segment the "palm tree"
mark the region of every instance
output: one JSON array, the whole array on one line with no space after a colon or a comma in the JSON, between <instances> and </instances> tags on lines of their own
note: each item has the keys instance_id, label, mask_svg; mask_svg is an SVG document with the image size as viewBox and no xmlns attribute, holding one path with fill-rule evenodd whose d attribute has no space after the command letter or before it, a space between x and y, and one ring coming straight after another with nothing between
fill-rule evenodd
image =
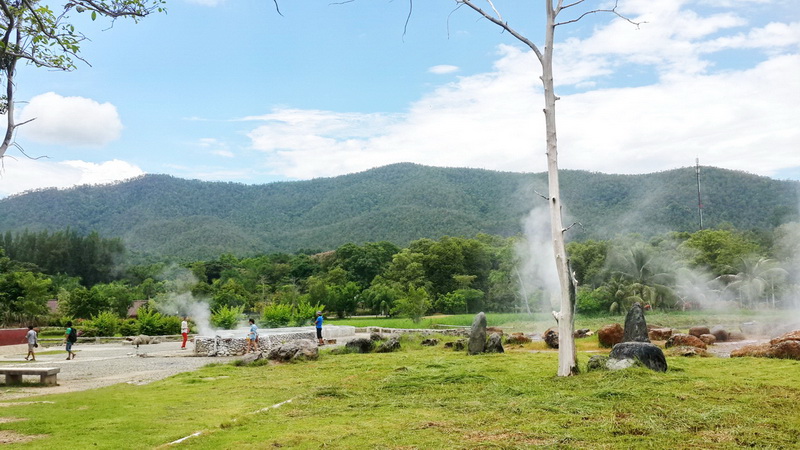
<instances>
[{"instance_id":1,"label":"palm tree","mask_svg":"<svg viewBox=\"0 0 800 450\"><path fill-rule=\"evenodd\" d=\"M717 278L728 282L727 288L735 290L738 294L740 306L752 307L757 302L763 299L769 287L773 309L775 305L775 284L780 282L789 274L786 270L778 266L777 261L756 255L752 255L741 259L740 270L736 275L723 275Z\"/></svg>"}]
</instances>

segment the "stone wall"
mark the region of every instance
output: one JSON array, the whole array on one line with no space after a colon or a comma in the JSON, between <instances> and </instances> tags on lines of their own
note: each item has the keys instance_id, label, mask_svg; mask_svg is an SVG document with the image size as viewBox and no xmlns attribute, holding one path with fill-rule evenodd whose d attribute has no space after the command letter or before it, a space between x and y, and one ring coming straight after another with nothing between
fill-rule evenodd
<instances>
[{"instance_id":1,"label":"stone wall","mask_svg":"<svg viewBox=\"0 0 800 450\"><path fill-rule=\"evenodd\" d=\"M240 355L245 353L247 344L245 337L216 337L198 336L194 338L195 348L195 354L199 355L214 356L227 356ZM282 333L259 334L258 349L263 352L267 352L272 348L286 342L305 339L316 340L316 335L314 330L307 331Z\"/></svg>"}]
</instances>

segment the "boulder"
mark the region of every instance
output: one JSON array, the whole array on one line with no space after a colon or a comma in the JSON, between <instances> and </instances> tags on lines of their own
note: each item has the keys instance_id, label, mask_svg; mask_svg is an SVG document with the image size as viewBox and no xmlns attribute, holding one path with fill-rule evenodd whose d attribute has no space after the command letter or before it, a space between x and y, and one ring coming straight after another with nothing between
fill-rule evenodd
<instances>
[{"instance_id":1,"label":"boulder","mask_svg":"<svg viewBox=\"0 0 800 450\"><path fill-rule=\"evenodd\" d=\"M770 342L771 345L775 345L782 342L789 341L800 341L800 330L795 330L784 334L776 338L771 339Z\"/></svg>"},{"instance_id":2,"label":"boulder","mask_svg":"<svg viewBox=\"0 0 800 450\"><path fill-rule=\"evenodd\" d=\"M384 339L382 335L380 333L376 332L372 332L369 339L372 341L383 341Z\"/></svg>"},{"instance_id":3,"label":"boulder","mask_svg":"<svg viewBox=\"0 0 800 450\"><path fill-rule=\"evenodd\" d=\"M345 348L351 352L360 353L368 353L372 351L375 342L370 339L364 338L358 338L350 341L345 344Z\"/></svg>"},{"instance_id":4,"label":"boulder","mask_svg":"<svg viewBox=\"0 0 800 450\"><path fill-rule=\"evenodd\" d=\"M733 350L730 355L732 357L767 357L769 353L771 345L768 343L759 344L747 345L737 349Z\"/></svg>"},{"instance_id":5,"label":"boulder","mask_svg":"<svg viewBox=\"0 0 800 450\"><path fill-rule=\"evenodd\" d=\"M466 339L461 339L454 341L445 343L443 347L446 348L451 348L455 351L462 351L465 349L465 345Z\"/></svg>"},{"instance_id":6,"label":"boulder","mask_svg":"<svg viewBox=\"0 0 800 450\"><path fill-rule=\"evenodd\" d=\"M637 361L633 359L623 359L621 360L610 358L606 362L606 369L614 371L627 369L636 365Z\"/></svg>"},{"instance_id":7,"label":"boulder","mask_svg":"<svg viewBox=\"0 0 800 450\"><path fill-rule=\"evenodd\" d=\"M612 324L610 325L606 325L600 328L597 332L599 345L603 347L610 348L622 341L624 334L624 330L620 324Z\"/></svg>"},{"instance_id":8,"label":"boulder","mask_svg":"<svg viewBox=\"0 0 800 450\"><path fill-rule=\"evenodd\" d=\"M728 334L728 340L731 341L741 341L746 339L746 336L740 331L730 331Z\"/></svg>"},{"instance_id":9,"label":"boulder","mask_svg":"<svg viewBox=\"0 0 800 450\"><path fill-rule=\"evenodd\" d=\"M590 357L587 363L587 371L601 370L606 369L606 365L609 358L603 355L594 355Z\"/></svg>"},{"instance_id":10,"label":"boulder","mask_svg":"<svg viewBox=\"0 0 800 450\"><path fill-rule=\"evenodd\" d=\"M666 341L665 346L667 348L681 346L688 346L701 348L706 350L707 345L698 337L691 335L679 333L673 335Z\"/></svg>"},{"instance_id":11,"label":"boulder","mask_svg":"<svg viewBox=\"0 0 800 450\"><path fill-rule=\"evenodd\" d=\"M523 344L531 342L531 338L519 332L516 332L511 334L506 337L506 344Z\"/></svg>"},{"instance_id":12,"label":"boulder","mask_svg":"<svg viewBox=\"0 0 800 450\"><path fill-rule=\"evenodd\" d=\"M242 364L247 365L252 363L263 358L263 356L264 356L262 352L250 352L252 353L247 353L241 358Z\"/></svg>"},{"instance_id":13,"label":"boulder","mask_svg":"<svg viewBox=\"0 0 800 450\"><path fill-rule=\"evenodd\" d=\"M300 339L286 342L270 349L267 357L271 360L281 361L285 362L289 361L312 360L317 360L319 353L316 341L305 339Z\"/></svg>"},{"instance_id":14,"label":"boulder","mask_svg":"<svg viewBox=\"0 0 800 450\"><path fill-rule=\"evenodd\" d=\"M776 344L771 344L768 356L774 358L800 360L800 341L794 340L786 340L788 341L783 341Z\"/></svg>"},{"instance_id":15,"label":"boulder","mask_svg":"<svg viewBox=\"0 0 800 450\"><path fill-rule=\"evenodd\" d=\"M648 335L647 326L642 306L639 302L635 302L627 313L624 327L623 342L650 342Z\"/></svg>"},{"instance_id":16,"label":"boulder","mask_svg":"<svg viewBox=\"0 0 800 450\"><path fill-rule=\"evenodd\" d=\"M425 338L421 343L421 345L426 346L437 346L439 342L439 340L434 338Z\"/></svg>"},{"instance_id":17,"label":"boulder","mask_svg":"<svg viewBox=\"0 0 800 450\"><path fill-rule=\"evenodd\" d=\"M653 327L655 328L650 328L648 332L648 336L651 341L664 341L670 338L673 332L672 328L665 327Z\"/></svg>"},{"instance_id":18,"label":"boulder","mask_svg":"<svg viewBox=\"0 0 800 450\"><path fill-rule=\"evenodd\" d=\"M699 338L700 335L705 334L710 334L710 330L708 327L704 326L696 326L690 328L688 334Z\"/></svg>"},{"instance_id":19,"label":"boulder","mask_svg":"<svg viewBox=\"0 0 800 450\"><path fill-rule=\"evenodd\" d=\"M487 321L484 312L479 312L474 319L470 331L468 346L468 354L473 355L483 353L486 343L487 333L486 329Z\"/></svg>"},{"instance_id":20,"label":"boulder","mask_svg":"<svg viewBox=\"0 0 800 450\"><path fill-rule=\"evenodd\" d=\"M590 329L578 329L580 330L575 330L573 334L573 337L577 339L584 338L591 336L594 334Z\"/></svg>"},{"instance_id":21,"label":"boulder","mask_svg":"<svg viewBox=\"0 0 800 450\"><path fill-rule=\"evenodd\" d=\"M399 350L401 346L400 342L398 337L391 337L386 341L381 343L376 350L377 353L384 353L393 352Z\"/></svg>"},{"instance_id":22,"label":"boulder","mask_svg":"<svg viewBox=\"0 0 800 450\"><path fill-rule=\"evenodd\" d=\"M504 353L504 349L502 345L502 334L495 332L490 335L487 343L485 347L484 352L489 353Z\"/></svg>"},{"instance_id":23,"label":"boulder","mask_svg":"<svg viewBox=\"0 0 800 450\"><path fill-rule=\"evenodd\" d=\"M554 328L548 328L544 333L542 337L545 342L549 348L558 349L559 347L559 338L558 331Z\"/></svg>"},{"instance_id":24,"label":"boulder","mask_svg":"<svg viewBox=\"0 0 800 450\"><path fill-rule=\"evenodd\" d=\"M716 338L715 335L711 334L703 334L699 336L699 339L704 342L708 347L708 345L712 345L716 342Z\"/></svg>"},{"instance_id":25,"label":"boulder","mask_svg":"<svg viewBox=\"0 0 800 450\"><path fill-rule=\"evenodd\" d=\"M609 362L612 360L630 360L637 361L654 371L665 372L667 369L667 364L662 350L657 346L648 342L630 341L632 342L624 342L617 344L613 347L609 357Z\"/></svg>"},{"instance_id":26,"label":"boulder","mask_svg":"<svg viewBox=\"0 0 800 450\"><path fill-rule=\"evenodd\" d=\"M706 350L701 348L688 346L680 346L676 347L672 347L667 350L667 354L671 356L691 357L696 356L706 357L711 355Z\"/></svg>"},{"instance_id":27,"label":"boulder","mask_svg":"<svg viewBox=\"0 0 800 450\"><path fill-rule=\"evenodd\" d=\"M716 325L710 328L710 334L715 336L717 342L725 342L729 340L729 334L724 327L720 325Z\"/></svg>"}]
</instances>

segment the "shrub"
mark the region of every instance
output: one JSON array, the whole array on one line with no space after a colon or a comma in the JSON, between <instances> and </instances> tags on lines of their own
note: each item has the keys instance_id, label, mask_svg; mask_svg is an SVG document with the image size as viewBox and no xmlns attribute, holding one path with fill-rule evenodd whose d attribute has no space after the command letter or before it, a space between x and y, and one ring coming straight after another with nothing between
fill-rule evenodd
<instances>
[{"instance_id":1,"label":"shrub","mask_svg":"<svg viewBox=\"0 0 800 450\"><path fill-rule=\"evenodd\" d=\"M159 312L152 310L148 307L142 307L137 310L138 334L151 335L158 335L161 330L161 322L162 316Z\"/></svg>"},{"instance_id":2,"label":"shrub","mask_svg":"<svg viewBox=\"0 0 800 450\"><path fill-rule=\"evenodd\" d=\"M177 316L162 316L160 327L161 334L166 335L175 335L180 334L180 327L182 319Z\"/></svg>"},{"instance_id":3,"label":"shrub","mask_svg":"<svg viewBox=\"0 0 800 450\"><path fill-rule=\"evenodd\" d=\"M92 318L86 325L85 328L90 327L94 329L99 336L113 336L116 334L119 327L119 319L116 314L108 311L100 313Z\"/></svg>"},{"instance_id":4,"label":"shrub","mask_svg":"<svg viewBox=\"0 0 800 450\"><path fill-rule=\"evenodd\" d=\"M135 336L139 334L139 328L137 320L133 319L125 319L120 322L119 333L124 336Z\"/></svg>"},{"instance_id":5,"label":"shrub","mask_svg":"<svg viewBox=\"0 0 800 450\"><path fill-rule=\"evenodd\" d=\"M301 301L293 308L291 321L294 326L303 326L311 324L315 317L317 311L323 311L326 305L319 305L321 304L312 305L306 301Z\"/></svg>"},{"instance_id":6,"label":"shrub","mask_svg":"<svg viewBox=\"0 0 800 450\"><path fill-rule=\"evenodd\" d=\"M594 290L586 289L579 289L577 293L577 303L576 308L579 313L588 314L598 314L607 313L613 301L613 299L602 287Z\"/></svg>"},{"instance_id":7,"label":"shrub","mask_svg":"<svg viewBox=\"0 0 800 450\"><path fill-rule=\"evenodd\" d=\"M244 306L231 306L223 305L212 311L211 320L212 325L218 328L227 329L231 329L235 328L243 316Z\"/></svg>"},{"instance_id":8,"label":"shrub","mask_svg":"<svg viewBox=\"0 0 800 450\"><path fill-rule=\"evenodd\" d=\"M292 309L291 305L285 304L273 304L265 307L261 318L261 324L266 327L273 328L286 326L292 321Z\"/></svg>"}]
</instances>

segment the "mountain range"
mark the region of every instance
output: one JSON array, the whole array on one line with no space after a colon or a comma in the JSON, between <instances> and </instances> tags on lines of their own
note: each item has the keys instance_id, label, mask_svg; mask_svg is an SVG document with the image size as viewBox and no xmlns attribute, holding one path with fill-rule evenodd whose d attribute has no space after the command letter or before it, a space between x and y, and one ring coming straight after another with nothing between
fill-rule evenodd
<instances>
[{"instance_id":1,"label":"mountain range","mask_svg":"<svg viewBox=\"0 0 800 450\"><path fill-rule=\"evenodd\" d=\"M39 190L0 199L0 232L11 232L71 229L83 233L97 231L102 237L121 237L128 250L142 261L175 258L180 260L209 259L227 252L239 256L277 252L328 251L348 242L359 243L385 240L401 245L420 238L438 238L445 235L471 237L479 233L508 236L522 233L524 217L537 208L539 220L547 219L547 177L545 173L514 173L476 169L431 167L408 163L400 163L337 177L253 185L180 179L166 175L147 175L115 184ZM646 236L671 231L697 231L700 226L697 174L694 166L644 175L618 175L572 170L560 170L565 223L580 223L569 230L569 239L606 238L632 231ZM739 229L767 229L798 218L800 182L774 179L741 172L701 166L700 189L704 228L729 224Z\"/></svg>"}]
</instances>

